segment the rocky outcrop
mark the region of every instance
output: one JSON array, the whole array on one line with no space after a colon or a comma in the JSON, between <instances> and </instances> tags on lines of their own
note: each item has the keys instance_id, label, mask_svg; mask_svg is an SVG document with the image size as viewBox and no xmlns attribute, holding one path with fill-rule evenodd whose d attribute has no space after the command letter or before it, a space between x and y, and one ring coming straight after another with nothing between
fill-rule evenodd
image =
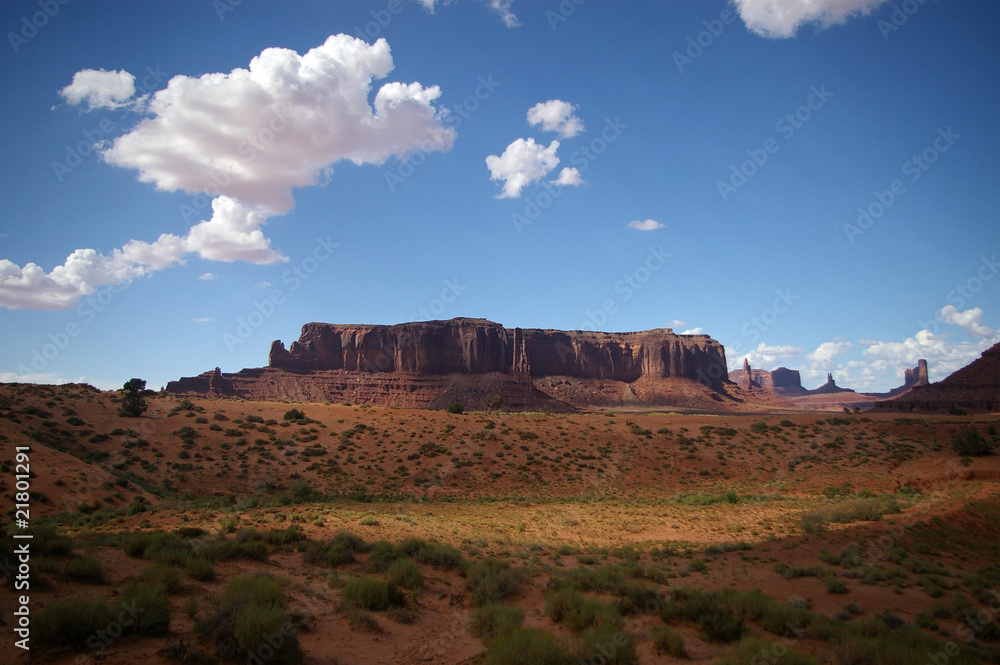
<instances>
[{"instance_id":1,"label":"rocky outcrop","mask_svg":"<svg viewBox=\"0 0 1000 665\"><path fill-rule=\"evenodd\" d=\"M855 392L855 391L837 386L831 373L828 373L826 383L818 388L808 391L809 394L819 395L840 393L845 392Z\"/></svg>"},{"instance_id":2,"label":"rocky outcrop","mask_svg":"<svg viewBox=\"0 0 1000 665\"><path fill-rule=\"evenodd\" d=\"M166 387L169 392L236 396L244 398L366 402L399 406L447 406L449 400L476 403L487 394L502 394L507 405L562 410L598 405L636 402L669 405L673 394L684 393L686 402L714 404L726 390L724 347L706 335L678 335L667 329L623 333L507 328L486 319L459 319L390 325L343 325L312 323L304 325L299 339L286 348L281 341L272 342L267 368L245 370L231 375L217 371L172 382Z\"/></svg>"},{"instance_id":3,"label":"rocky outcrop","mask_svg":"<svg viewBox=\"0 0 1000 665\"><path fill-rule=\"evenodd\" d=\"M906 393L895 398L879 402L874 406L877 411L927 412L945 413L953 409L979 413L1000 411L1000 343L982 352L981 357L937 383L914 384ZM915 374L917 382L927 380L926 362L912 373L905 374L908 380Z\"/></svg>"},{"instance_id":4,"label":"rocky outcrop","mask_svg":"<svg viewBox=\"0 0 1000 665\"><path fill-rule=\"evenodd\" d=\"M792 396L801 395L807 392L801 385L800 374L798 370L793 370L783 367L779 367L772 371L751 369L748 362L744 359L744 366L742 370L735 370L729 373L729 379L745 390L752 390L756 389L784 396Z\"/></svg>"}]
</instances>

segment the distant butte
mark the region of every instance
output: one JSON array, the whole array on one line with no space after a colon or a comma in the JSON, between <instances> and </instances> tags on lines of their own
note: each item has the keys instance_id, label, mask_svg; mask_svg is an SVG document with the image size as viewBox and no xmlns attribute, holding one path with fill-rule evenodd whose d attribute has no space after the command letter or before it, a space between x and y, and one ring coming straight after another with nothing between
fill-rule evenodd
<instances>
[{"instance_id":1,"label":"distant butte","mask_svg":"<svg viewBox=\"0 0 1000 665\"><path fill-rule=\"evenodd\" d=\"M287 347L280 341L272 342L268 366L225 375L219 369L168 383L167 392L182 394L305 401L344 401L392 406L443 408L454 402L478 409L486 396L500 395L507 408L564 411L611 406L665 406L715 411L744 410L775 401L746 394L727 380L724 346L707 335L679 335L668 329L618 333L509 328L484 319L459 318L450 320L384 325L305 324L298 340Z\"/></svg>"}]
</instances>

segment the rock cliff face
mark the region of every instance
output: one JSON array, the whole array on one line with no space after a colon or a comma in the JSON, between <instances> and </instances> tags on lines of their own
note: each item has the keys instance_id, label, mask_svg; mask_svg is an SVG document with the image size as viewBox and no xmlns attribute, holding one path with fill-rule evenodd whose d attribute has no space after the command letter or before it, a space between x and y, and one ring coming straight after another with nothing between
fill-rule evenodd
<instances>
[{"instance_id":1,"label":"rock cliff face","mask_svg":"<svg viewBox=\"0 0 1000 665\"><path fill-rule=\"evenodd\" d=\"M952 409L960 409L970 412L1000 412L1000 343L983 352L980 358L937 383L927 383L927 370L925 362L906 374L907 381L916 376L916 383L906 392L898 397L877 403L874 408L878 411L931 412L946 412Z\"/></svg>"},{"instance_id":2,"label":"rock cliff face","mask_svg":"<svg viewBox=\"0 0 1000 665\"><path fill-rule=\"evenodd\" d=\"M347 400L399 406L446 406L451 401L475 402L487 394L501 394L509 407L563 410L605 404L645 403L671 405L671 395L684 394L686 402L712 404L726 395L724 347L706 335L676 335L669 329L624 333L507 328L484 319L459 319L392 325L341 325L314 323L304 325L299 339L286 348L281 341L272 342L268 367L227 374L215 371L169 383L168 392L269 399Z\"/></svg>"},{"instance_id":3,"label":"rock cliff face","mask_svg":"<svg viewBox=\"0 0 1000 665\"><path fill-rule=\"evenodd\" d=\"M484 319L454 319L391 326L354 326L311 323L304 326L300 338L286 350L279 340L272 344L269 360L270 367L293 370L342 370L371 373L411 373L420 375L479 374L499 373L525 377L564 376L587 379L606 379L631 383L642 377L700 379L711 375L710 368L725 364L724 348L706 335L678 336L668 329L628 333L613 333L507 328ZM712 387L721 388L721 381Z\"/></svg>"}]
</instances>

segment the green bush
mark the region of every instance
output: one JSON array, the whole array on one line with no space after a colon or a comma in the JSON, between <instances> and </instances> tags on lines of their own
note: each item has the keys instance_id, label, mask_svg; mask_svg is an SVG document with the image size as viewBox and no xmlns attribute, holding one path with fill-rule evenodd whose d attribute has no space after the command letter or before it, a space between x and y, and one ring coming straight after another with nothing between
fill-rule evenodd
<instances>
[{"instance_id":1,"label":"green bush","mask_svg":"<svg viewBox=\"0 0 1000 665\"><path fill-rule=\"evenodd\" d=\"M132 583L124 588L120 597L119 606L123 612L129 612L134 618L133 622L128 628L128 633L146 636L153 636L162 635L168 632L171 612L171 606L161 589L144 583Z\"/></svg>"},{"instance_id":2,"label":"green bush","mask_svg":"<svg viewBox=\"0 0 1000 665\"><path fill-rule=\"evenodd\" d=\"M110 620L110 610L105 599L79 598L64 598L54 600L34 616L32 624L32 635L42 646L67 647L77 650L84 648L88 639L99 630L106 628Z\"/></svg>"},{"instance_id":3,"label":"green bush","mask_svg":"<svg viewBox=\"0 0 1000 665\"><path fill-rule=\"evenodd\" d=\"M569 665L569 656L554 635L536 628L518 628L497 638L487 651L487 664L492 665Z\"/></svg>"},{"instance_id":4,"label":"green bush","mask_svg":"<svg viewBox=\"0 0 1000 665\"><path fill-rule=\"evenodd\" d=\"M273 663L295 663L301 660L302 655L294 622L286 613L286 604L277 582L271 578L243 576L232 579L217 597L215 613L197 623L195 629L202 641L213 645L215 656L222 660L240 661L257 659Z\"/></svg>"},{"instance_id":5,"label":"green bush","mask_svg":"<svg viewBox=\"0 0 1000 665\"><path fill-rule=\"evenodd\" d=\"M548 595L545 602L545 609L547 616L555 622L565 624L571 631L578 632L591 627L609 625L619 627L622 623L621 613L615 604L594 598L589 598L572 588L564 587Z\"/></svg>"},{"instance_id":6,"label":"green bush","mask_svg":"<svg viewBox=\"0 0 1000 665\"><path fill-rule=\"evenodd\" d=\"M468 629L471 634L481 639L488 648L499 638L504 637L523 626L525 615L523 610L506 604L498 603L491 603L473 610L469 621Z\"/></svg>"},{"instance_id":7,"label":"green bush","mask_svg":"<svg viewBox=\"0 0 1000 665\"><path fill-rule=\"evenodd\" d=\"M206 559L199 557L192 557L186 562L185 567L187 574L196 580L203 581L210 581L215 579L215 568L213 563Z\"/></svg>"},{"instance_id":8,"label":"green bush","mask_svg":"<svg viewBox=\"0 0 1000 665\"><path fill-rule=\"evenodd\" d=\"M353 578L345 583L342 589L342 599L345 605L363 610L385 610L391 605L403 605L402 598L396 590L380 578L372 575L365 575Z\"/></svg>"},{"instance_id":9,"label":"green bush","mask_svg":"<svg viewBox=\"0 0 1000 665\"><path fill-rule=\"evenodd\" d=\"M461 414L465 412L465 408L464 405L458 402L452 402L447 408L448 413L457 414Z\"/></svg>"},{"instance_id":10,"label":"green bush","mask_svg":"<svg viewBox=\"0 0 1000 665\"><path fill-rule=\"evenodd\" d=\"M597 625L586 629L580 633L574 650L577 659L586 662L597 662L609 665L634 665L638 662L637 657L635 636L613 625Z\"/></svg>"},{"instance_id":11,"label":"green bush","mask_svg":"<svg viewBox=\"0 0 1000 665\"><path fill-rule=\"evenodd\" d=\"M959 433L952 439L951 446L953 451L964 456L980 456L990 454L993 448L992 443L987 440L974 429L970 428Z\"/></svg>"},{"instance_id":12,"label":"green bush","mask_svg":"<svg viewBox=\"0 0 1000 665\"><path fill-rule=\"evenodd\" d=\"M171 566L166 566L159 564L145 567L141 572L141 576L142 580L151 586L159 589L168 594L177 594L182 590L182 586L179 569Z\"/></svg>"},{"instance_id":13,"label":"green bush","mask_svg":"<svg viewBox=\"0 0 1000 665\"><path fill-rule=\"evenodd\" d=\"M470 593L470 598L477 607L493 602L498 602L516 593L522 581L522 574L518 571L513 570L508 562L497 559L491 557L467 566L465 571L466 579L466 586Z\"/></svg>"},{"instance_id":14,"label":"green bush","mask_svg":"<svg viewBox=\"0 0 1000 665\"><path fill-rule=\"evenodd\" d=\"M64 573L67 578L75 581L96 584L103 582L104 579L103 570L100 560L87 556L73 559L67 563Z\"/></svg>"},{"instance_id":15,"label":"green bush","mask_svg":"<svg viewBox=\"0 0 1000 665\"><path fill-rule=\"evenodd\" d=\"M650 628L650 636L655 649L660 653L665 653L678 658L686 658L687 656L684 640L682 635L666 626L660 625L655 625Z\"/></svg>"},{"instance_id":16,"label":"green bush","mask_svg":"<svg viewBox=\"0 0 1000 665\"><path fill-rule=\"evenodd\" d=\"M827 592L833 594L844 594L848 593L847 585L841 580L831 576L825 579L825 587Z\"/></svg>"},{"instance_id":17,"label":"green bush","mask_svg":"<svg viewBox=\"0 0 1000 665\"><path fill-rule=\"evenodd\" d=\"M386 578L389 583L411 590L414 590L421 587L423 582L423 574L421 568L411 558L400 558L391 563L386 574Z\"/></svg>"},{"instance_id":18,"label":"green bush","mask_svg":"<svg viewBox=\"0 0 1000 665\"><path fill-rule=\"evenodd\" d=\"M450 545L438 543L431 543L415 538L410 538L403 541L399 546L400 550L418 562L441 568L459 568L465 565L465 558L459 550Z\"/></svg>"},{"instance_id":19,"label":"green bush","mask_svg":"<svg viewBox=\"0 0 1000 665\"><path fill-rule=\"evenodd\" d=\"M372 543L370 548L368 561L365 569L369 572L385 572L393 562L400 558L403 554L399 547L385 540Z\"/></svg>"}]
</instances>

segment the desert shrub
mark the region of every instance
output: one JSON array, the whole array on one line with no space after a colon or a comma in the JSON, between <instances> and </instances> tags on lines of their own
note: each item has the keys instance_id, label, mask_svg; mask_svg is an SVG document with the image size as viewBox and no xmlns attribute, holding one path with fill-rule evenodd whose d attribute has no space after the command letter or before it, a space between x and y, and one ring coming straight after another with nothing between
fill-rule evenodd
<instances>
[{"instance_id":1,"label":"desert shrub","mask_svg":"<svg viewBox=\"0 0 1000 665\"><path fill-rule=\"evenodd\" d=\"M370 548L368 561L365 568L369 572L385 572L391 564L402 556L401 550L393 544L383 540L372 543Z\"/></svg>"},{"instance_id":2,"label":"desert shrub","mask_svg":"<svg viewBox=\"0 0 1000 665\"><path fill-rule=\"evenodd\" d=\"M196 580L203 581L210 581L214 579L216 574L214 564L209 560L199 557L190 557L185 564L185 569L188 575Z\"/></svg>"},{"instance_id":3,"label":"desert shrub","mask_svg":"<svg viewBox=\"0 0 1000 665\"><path fill-rule=\"evenodd\" d=\"M608 625L620 626L622 622L621 614L617 607L612 603L593 598L588 598L575 589L568 587L563 587L549 594L545 601L545 609L547 616L555 622L565 624L571 631L578 632L592 626Z\"/></svg>"},{"instance_id":4,"label":"desert shrub","mask_svg":"<svg viewBox=\"0 0 1000 665\"><path fill-rule=\"evenodd\" d=\"M720 659L715 661L715 665L756 665L760 663L767 663L771 665L816 665L815 659L783 644L758 637L747 637L739 642ZM883 663L880 659L871 663Z\"/></svg>"},{"instance_id":5,"label":"desert shrub","mask_svg":"<svg viewBox=\"0 0 1000 665\"><path fill-rule=\"evenodd\" d=\"M306 413L294 408L289 410L284 413L283 418L286 421L295 421L307 419Z\"/></svg>"},{"instance_id":6,"label":"desert shrub","mask_svg":"<svg viewBox=\"0 0 1000 665\"><path fill-rule=\"evenodd\" d=\"M971 650L961 647L953 656L953 651L945 652L945 645L941 640L926 635L920 629L913 626L904 626L891 633L885 627L883 622L883 630L876 634L866 634L853 630L837 641L833 651L835 662L851 665L869 663L880 665L908 665L912 663L934 662L945 659L951 665L973 665L980 662ZM848 624L849 629L862 619Z\"/></svg>"},{"instance_id":7,"label":"desert shrub","mask_svg":"<svg viewBox=\"0 0 1000 665\"><path fill-rule=\"evenodd\" d=\"M990 453L993 447L992 443L987 440L975 429L969 428L959 433L952 439L951 446L953 451L964 456L977 456L986 455Z\"/></svg>"},{"instance_id":8,"label":"desert shrub","mask_svg":"<svg viewBox=\"0 0 1000 665\"><path fill-rule=\"evenodd\" d=\"M305 553L305 562L317 565L325 565L334 567L354 561L354 553L363 552L368 549L364 542L361 538L347 532L340 531L336 534L333 539L323 542L310 543Z\"/></svg>"},{"instance_id":9,"label":"desert shrub","mask_svg":"<svg viewBox=\"0 0 1000 665\"><path fill-rule=\"evenodd\" d=\"M509 562L493 558L488 558L467 566L465 572L467 588L470 592L470 597L475 605L480 606L493 602L497 602L516 593L523 579L521 572L511 569Z\"/></svg>"},{"instance_id":10,"label":"desert shrub","mask_svg":"<svg viewBox=\"0 0 1000 665\"><path fill-rule=\"evenodd\" d=\"M465 408L464 405L458 402L452 402L447 408L448 413L457 414L461 414L465 412Z\"/></svg>"},{"instance_id":11,"label":"desert shrub","mask_svg":"<svg viewBox=\"0 0 1000 665\"><path fill-rule=\"evenodd\" d=\"M129 533L122 536L120 541L122 549L127 556L135 558L140 558L144 556L146 550L152 542L152 534L143 532L137 533Z\"/></svg>"},{"instance_id":12,"label":"desert shrub","mask_svg":"<svg viewBox=\"0 0 1000 665\"><path fill-rule=\"evenodd\" d=\"M83 649L89 637L108 625L110 618L110 610L105 599L75 598L63 598L54 600L34 616L32 622L33 636L40 645L57 647L61 646L73 649Z\"/></svg>"},{"instance_id":13,"label":"desert shrub","mask_svg":"<svg viewBox=\"0 0 1000 665\"><path fill-rule=\"evenodd\" d=\"M32 535L31 550L33 556L61 556L69 553L72 549L72 540L67 536L58 532L52 525L32 525L27 532Z\"/></svg>"},{"instance_id":14,"label":"desert shrub","mask_svg":"<svg viewBox=\"0 0 1000 665\"><path fill-rule=\"evenodd\" d=\"M179 568L157 564L145 568L141 572L141 578L144 582L153 587L158 589L167 594L174 594L178 593L182 590L182 586Z\"/></svg>"},{"instance_id":15,"label":"desert shrub","mask_svg":"<svg viewBox=\"0 0 1000 665\"><path fill-rule=\"evenodd\" d=\"M212 615L198 622L194 628L202 641L213 645L216 658L223 660L252 660L251 656L274 663L294 663L300 661L302 656L294 622L285 614L286 605L277 582L269 577L241 576L230 581L215 600L216 610Z\"/></svg>"},{"instance_id":16,"label":"desert shrub","mask_svg":"<svg viewBox=\"0 0 1000 665\"><path fill-rule=\"evenodd\" d=\"M582 631L579 635L574 649L576 658L584 662L598 662L610 665L634 665L638 662L637 658L635 637L630 633L616 626L607 624L593 626Z\"/></svg>"},{"instance_id":17,"label":"desert shrub","mask_svg":"<svg viewBox=\"0 0 1000 665\"><path fill-rule=\"evenodd\" d=\"M684 640L682 635L666 626L660 625L655 625L650 628L650 636L655 649L660 653L665 653L678 658L686 658L687 656Z\"/></svg>"},{"instance_id":18,"label":"desert shrub","mask_svg":"<svg viewBox=\"0 0 1000 665\"><path fill-rule=\"evenodd\" d=\"M100 560L88 556L73 559L67 563L64 573L67 578L75 581L84 582L95 584L101 583L104 579L103 570Z\"/></svg>"},{"instance_id":19,"label":"desert shrub","mask_svg":"<svg viewBox=\"0 0 1000 665\"><path fill-rule=\"evenodd\" d=\"M490 665L569 665L569 655L554 635L536 628L518 628L497 638L487 651L486 662Z\"/></svg>"},{"instance_id":20,"label":"desert shrub","mask_svg":"<svg viewBox=\"0 0 1000 665\"><path fill-rule=\"evenodd\" d=\"M397 590L378 577L371 575L366 575L354 578L345 583L342 589L342 599L345 605L364 610L385 610L391 605L401 605L405 603Z\"/></svg>"},{"instance_id":21,"label":"desert shrub","mask_svg":"<svg viewBox=\"0 0 1000 665\"><path fill-rule=\"evenodd\" d=\"M827 592L833 594L844 594L848 593L847 585L841 580L831 576L825 579L825 587Z\"/></svg>"},{"instance_id":22,"label":"desert shrub","mask_svg":"<svg viewBox=\"0 0 1000 665\"><path fill-rule=\"evenodd\" d=\"M186 538L196 538L206 534L205 530L199 527L188 526L184 526L177 529L175 532L179 537Z\"/></svg>"},{"instance_id":23,"label":"desert shrub","mask_svg":"<svg viewBox=\"0 0 1000 665\"><path fill-rule=\"evenodd\" d=\"M395 560L390 564L386 574L386 578L389 583L408 589L414 590L422 586L423 580L423 573L419 566L410 558L401 558Z\"/></svg>"},{"instance_id":24,"label":"desert shrub","mask_svg":"<svg viewBox=\"0 0 1000 665\"><path fill-rule=\"evenodd\" d=\"M146 636L153 636L162 635L168 632L171 612L171 606L162 589L143 583L133 583L126 586L121 593L119 604L122 612L129 612L134 618L133 623L127 627L128 633ZM115 607L111 613L115 614ZM118 611L117 616L122 614Z\"/></svg>"},{"instance_id":25,"label":"desert shrub","mask_svg":"<svg viewBox=\"0 0 1000 665\"><path fill-rule=\"evenodd\" d=\"M487 647L491 646L498 638L506 636L523 626L525 615L523 610L506 604L498 603L490 603L472 611L467 628L471 634L481 639Z\"/></svg>"},{"instance_id":26,"label":"desert shrub","mask_svg":"<svg viewBox=\"0 0 1000 665\"><path fill-rule=\"evenodd\" d=\"M429 543L420 539L410 538L402 542L399 547L405 553L418 562L427 564L446 569L463 567L466 563L461 551L450 545L439 543Z\"/></svg>"}]
</instances>

